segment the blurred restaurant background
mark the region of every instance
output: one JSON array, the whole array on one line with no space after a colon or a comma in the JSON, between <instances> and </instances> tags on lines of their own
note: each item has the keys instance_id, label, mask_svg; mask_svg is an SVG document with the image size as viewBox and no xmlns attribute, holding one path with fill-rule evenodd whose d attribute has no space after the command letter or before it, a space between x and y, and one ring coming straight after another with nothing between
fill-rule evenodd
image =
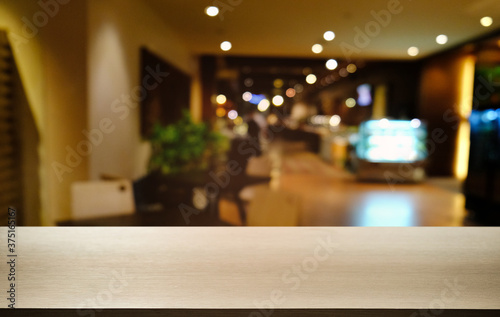
<instances>
[{"instance_id":1,"label":"blurred restaurant background","mask_svg":"<svg viewBox=\"0 0 500 317\"><path fill-rule=\"evenodd\" d=\"M398 0L316 1L264 0L0 0L0 201L2 224L7 222L8 207L17 209L17 225L38 226L70 225L149 226L208 225L261 226L437 226L498 225L500 215L500 2L496 0L418 1Z\"/></svg>"}]
</instances>

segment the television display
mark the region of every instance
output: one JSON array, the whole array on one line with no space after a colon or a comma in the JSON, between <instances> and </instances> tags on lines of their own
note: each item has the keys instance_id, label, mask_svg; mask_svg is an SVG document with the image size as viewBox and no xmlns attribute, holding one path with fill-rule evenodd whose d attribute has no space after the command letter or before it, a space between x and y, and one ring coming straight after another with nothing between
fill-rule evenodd
<instances>
[{"instance_id":1,"label":"television display","mask_svg":"<svg viewBox=\"0 0 500 317\"><path fill-rule=\"evenodd\" d=\"M379 120L371 120L363 122L360 126L359 133L359 141L356 147L356 153L359 158L370 162L387 163L410 163L424 160L427 156L426 141L427 133L425 125L419 119L407 120L394 120L383 119Z\"/></svg>"}]
</instances>

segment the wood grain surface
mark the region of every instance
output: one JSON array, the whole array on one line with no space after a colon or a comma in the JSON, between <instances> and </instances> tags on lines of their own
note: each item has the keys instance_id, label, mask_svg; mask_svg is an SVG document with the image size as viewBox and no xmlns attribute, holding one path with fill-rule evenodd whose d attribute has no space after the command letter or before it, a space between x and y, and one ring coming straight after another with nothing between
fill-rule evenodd
<instances>
[{"instance_id":1,"label":"wood grain surface","mask_svg":"<svg viewBox=\"0 0 500 317\"><path fill-rule=\"evenodd\" d=\"M462 317L468 310L480 310L485 314L500 308L500 229L492 227L441 228L437 227L384 228L338 227L248 227L244 228L202 227L18 227L16 231L16 308L59 308L95 311L102 308L195 309L222 309L227 312L248 316L262 309L291 312L295 309L312 309L318 313L336 311L335 316L341 316L344 308L346 312L388 310L387 316L421 316L404 312L422 310L441 314L445 311L459 310ZM0 269L2 292L7 288L7 228L0 228L2 262ZM1 307L8 307L5 298ZM253 316L267 316L262 312Z\"/></svg>"}]
</instances>

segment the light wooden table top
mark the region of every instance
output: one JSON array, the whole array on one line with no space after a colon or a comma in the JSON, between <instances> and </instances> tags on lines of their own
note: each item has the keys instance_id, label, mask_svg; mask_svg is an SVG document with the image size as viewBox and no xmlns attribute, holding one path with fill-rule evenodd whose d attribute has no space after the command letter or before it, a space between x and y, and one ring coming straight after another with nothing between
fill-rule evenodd
<instances>
[{"instance_id":1,"label":"light wooden table top","mask_svg":"<svg viewBox=\"0 0 500 317\"><path fill-rule=\"evenodd\" d=\"M228 227L21 227L17 229L16 295L18 308L131 308L256 309L266 307L277 309L307 308L312 309L436 309L500 309L500 228L488 227L449 228L443 227L371 228L351 227ZM7 228L0 228L1 254L0 277L3 292L7 285ZM8 304L3 300L2 309Z\"/></svg>"}]
</instances>

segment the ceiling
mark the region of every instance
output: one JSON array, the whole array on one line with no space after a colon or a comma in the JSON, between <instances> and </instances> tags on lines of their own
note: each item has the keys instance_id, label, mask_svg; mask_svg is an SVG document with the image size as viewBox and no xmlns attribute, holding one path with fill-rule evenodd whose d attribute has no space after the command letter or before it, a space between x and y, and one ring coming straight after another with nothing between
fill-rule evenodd
<instances>
[{"instance_id":1,"label":"ceiling","mask_svg":"<svg viewBox=\"0 0 500 317\"><path fill-rule=\"evenodd\" d=\"M335 0L145 0L152 9L160 14L192 52L198 54L213 54L315 58L384 59L415 59L437 52L491 32L500 27L500 0L359 0L353 1ZM204 7L216 4L221 11L217 17L205 16ZM482 27L479 21L482 16L492 16L494 23L488 28ZM228 52L221 52L219 45L224 40L232 41L233 48ZM326 30L334 31L337 35L333 41L327 43L322 36ZM436 44L435 37L440 34L446 34L450 40L444 45ZM411 45L419 48L420 54L416 57L410 57L406 52ZM315 54L310 49L315 42L324 45L323 53ZM382 24L374 15L381 12L389 13Z\"/></svg>"}]
</instances>

